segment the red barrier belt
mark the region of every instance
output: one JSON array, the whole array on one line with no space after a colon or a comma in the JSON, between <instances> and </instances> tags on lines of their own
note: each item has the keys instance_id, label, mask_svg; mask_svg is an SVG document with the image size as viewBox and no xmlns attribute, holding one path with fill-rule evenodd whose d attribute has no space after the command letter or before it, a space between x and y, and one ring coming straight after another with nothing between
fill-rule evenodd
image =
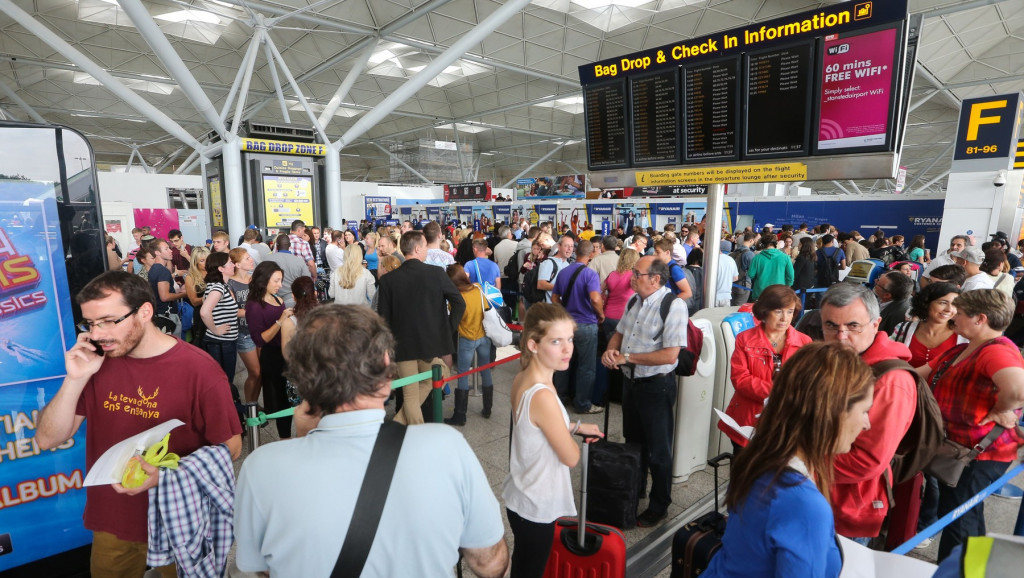
<instances>
[{"instance_id":1,"label":"red barrier belt","mask_svg":"<svg viewBox=\"0 0 1024 578\"><path fill-rule=\"evenodd\" d=\"M455 375L433 383L434 388L438 388L442 387L444 383L450 382L477 372L495 367L518 359L521 357L521 353L516 353L516 354L488 364L475 368L463 373Z\"/></svg>"}]
</instances>

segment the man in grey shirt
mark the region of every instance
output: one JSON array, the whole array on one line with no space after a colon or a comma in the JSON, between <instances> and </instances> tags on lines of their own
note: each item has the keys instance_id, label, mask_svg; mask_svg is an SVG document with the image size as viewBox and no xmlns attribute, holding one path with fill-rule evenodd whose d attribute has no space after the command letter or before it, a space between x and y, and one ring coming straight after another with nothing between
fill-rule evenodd
<instances>
[{"instance_id":1,"label":"man in grey shirt","mask_svg":"<svg viewBox=\"0 0 1024 578\"><path fill-rule=\"evenodd\" d=\"M288 234L280 234L276 239L276 251L268 256L263 260L276 263L283 270L283 284L278 294L284 300L285 306L289 308L294 307L295 303L292 294L292 284L295 279L301 276L311 277L309 268L303 259L290 252L291 243Z\"/></svg>"}]
</instances>

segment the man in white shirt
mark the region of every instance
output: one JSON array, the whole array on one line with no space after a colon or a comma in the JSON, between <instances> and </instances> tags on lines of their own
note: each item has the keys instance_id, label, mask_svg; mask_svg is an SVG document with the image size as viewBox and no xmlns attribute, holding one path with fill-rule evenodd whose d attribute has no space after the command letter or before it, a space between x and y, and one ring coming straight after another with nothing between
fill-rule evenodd
<instances>
[{"instance_id":1,"label":"man in white shirt","mask_svg":"<svg viewBox=\"0 0 1024 578\"><path fill-rule=\"evenodd\" d=\"M734 259L728 253L722 253L719 258L718 265L718 274L716 282L716 291L713 307L727 307L731 305L732 293L732 284L738 281L739 275L738 268Z\"/></svg>"},{"instance_id":2,"label":"man in white shirt","mask_svg":"<svg viewBox=\"0 0 1024 578\"><path fill-rule=\"evenodd\" d=\"M538 289L545 291L545 303L551 303L551 293L557 278L557 274L567 266L569 257L573 254L575 248L575 244L572 238L568 236L563 236L557 245L557 249L553 256L545 260L540 264L538 272Z\"/></svg>"},{"instance_id":3,"label":"man in white shirt","mask_svg":"<svg viewBox=\"0 0 1024 578\"><path fill-rule=\"evenodd\" d=\"M258 231L255 229L250 228L245 230L242 238L243 242L238 246L246 250L256 264L259 264L262 260L260 253L254 246L259 236Z\"/></svg>"},{"instance_id":4,"label":"man in white shirt","mask_svg":"<svg viewBox=\"0 0 1024 578\"><path fill-rule=\"evenodd\" d=\"M961 289L962 292L979 289L994 289L994 281L991 276L987 272L981 271L980 265L984 260L984 254L979 247L967 247L960 251L952 252L949 255L956 260L956 264L963 266L968 276Z\"/></svg>"},{"instance_id":5,"label":"man in white shirt","mask_svg":"<svg viewBox=\"0 0 1024 578\"><path fill-rule=\"evenodd\" d=\"M966 235L957 235L951 238L949 249L942 254L937 256L927 265L922 273L923 277L930 277L930 272L938 267L946 265L956 264L956 260L952 257L952 253L961 251L967 247L973 246L971 239Z\"/></svg>"},{"instance_id":6,"label":"man in white shirt","mask_svg":"<svg viewBox=\"0 0 1024 578\"><path fill-rule=\"evenodd\" d=\"M494 248L494 259L498 266L500 271L503 271L509 260L515 255L518 244L513 238L512 232L508 226L501 226L498 231L498 237L502 239Z\"/></svg>"}]
</instances>

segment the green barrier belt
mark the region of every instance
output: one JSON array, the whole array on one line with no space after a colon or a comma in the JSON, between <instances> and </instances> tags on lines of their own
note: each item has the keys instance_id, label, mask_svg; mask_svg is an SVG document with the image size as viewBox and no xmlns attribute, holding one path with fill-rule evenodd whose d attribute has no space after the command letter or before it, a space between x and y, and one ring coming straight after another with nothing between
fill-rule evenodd
<instances>
[{"instance_id":1,"label":"green barrier belt","mask_svg":"<svg viewBox=\"0 0 1024 578\"><path fill-rule=\"evenodd\" d=\"M260 426L271 420L283 417L288 417L294 415L295 407L270 414L259 412L256 418L246 418L246 427ZM396 389L413 383L417 383L424 380L432 379L432 372L428 371L407 377L394 380L391 385L392 389Z\"/></svg>"}]
</instances>

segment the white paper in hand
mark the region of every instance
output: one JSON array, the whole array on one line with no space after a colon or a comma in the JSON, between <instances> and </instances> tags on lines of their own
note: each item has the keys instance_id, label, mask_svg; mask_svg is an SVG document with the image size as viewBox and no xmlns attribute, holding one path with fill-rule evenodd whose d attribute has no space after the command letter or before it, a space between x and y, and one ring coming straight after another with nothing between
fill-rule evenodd
<instances>
[{"instance_id":1,"label":"white paper in hand","mask_svg":"<svg viewBox=\"0 0 1024 578\"><path fill-rule=\"evenodd\" d=\"M177 427L185 424L181 420L172 419L116 444L103 453L88 472L83 486L107 485L121 482L125 466L130 458L163 439L163 437Z\"/></svg>"},{"instance_id":2,"label":"white paper in hand","mask_svg":"<svg viewBox=\"0 0 1024 578\"><path fill-rule=\"evenodd\" d=\"M843 556L843 567L839 578L930 578L937 569L936 565L917 559L885 552L874 551L844 537L838 537Z\"/></svg>"},{"instance_id":3,"label":"white paper in hand","mask_svg":"<svg viewBox=\"0 0 1024 578\"><path fill-rule=\"evenodd\" d=\"M744 438L748 440L752 438L755 428L752 426L741 426L731 417L717 409L715 411L721 421L730 428L740 434Z\"/></svg>"}]
</instances>

